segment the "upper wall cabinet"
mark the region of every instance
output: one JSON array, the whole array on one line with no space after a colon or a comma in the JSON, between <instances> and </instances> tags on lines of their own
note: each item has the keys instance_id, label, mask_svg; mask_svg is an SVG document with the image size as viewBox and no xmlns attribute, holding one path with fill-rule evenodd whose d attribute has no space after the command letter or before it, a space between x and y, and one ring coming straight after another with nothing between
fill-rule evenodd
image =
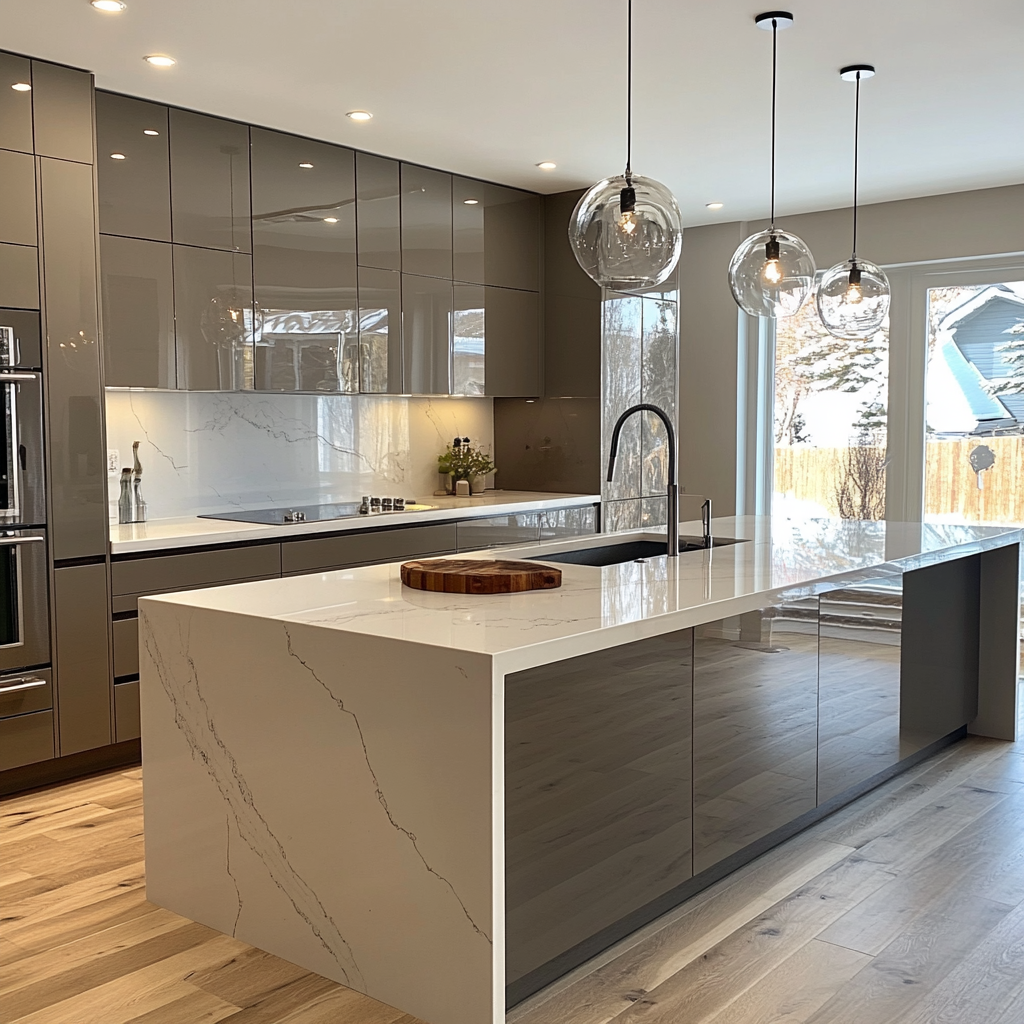
<instances>
[{"instance_id":1,"label":"upper wall cabinet","mask_svg":"<svg viewBox=\"0 0 1024 1024\"><path fill-rule=\"evenodd\" d=\"M353 391L359 390L355 215L354 153L350 150L289 135L252 128L253 268L256 300L263 317L262 335L257 340L256 387L262 390Z\"/></svg>"},{"instance_id":2,"label":"upper wall cabinet","mask_svg":"<svg viewBox=\"0 0 1024 1024\"><path fill-rule=\"evenodd\" d=\"M172 238L177 243L249 253L251 244L250 207L249 127L241 124L172 108L170 114Z\"/></svg>"},{"instance_id":3,"label":"upper wall cabinet","mask_svg":"<svg viewBox=\"0 0 1024 1024\"><path fill-rule=\"evenodd\" d=\"M514 189L455 176L453 180L453 268L455 281L538 291L540 286L539 273L539 255L542 230L542 212L541 197Z\"/></svg>"},{"instance_id":4,"label":"upper wall cabinet","mask_svg":"<svg viewBox=\"0 0 1024 1024\"><path fill-rule=\"evenodd\" d=\"M35 169L33 157L27 153L0 150L0 181L4 182L0 193L0 242L31 246L35 246L37 241Z\"/></svg>"},{"instance_id":5,"label":"upper wall cabinet","mask_svg":"<svg viewBox=\"0 0 1024 1024\"><path fill-rule=\"evenodd\" d=\"M356 158L357 217L358 231L358 263L363 267L397 271L401 269L401 223L399 162L358 151Z\"/></svg>"},{"instance_id":6,"label":"upper wall cabinet","mask_svg":"<svg viewBox=\"0 0 1024 1024\"><path fill-rule=\"evenodd\" d=\"M451 282L440 279L402 274L402 329L404 368L404 388L410 394L445 395L451 392L451 327L453 316L453 287Z\"/></svg>"},{"instance_id":7,"label":"upper wall cabinet","mask_svg":"<svg viewBox=\"0 0 1024 1024\"><path fill-rule=\"evenodd\" d=\"M401 215L402 271L406 273L452 280L452 175L442 172L404 163L401 167Z\"/></svg>"},{"instance_id":8,"label":"upper wall cabinet","mask_svg":"<svg viewBox=\"0 0 1024 1024\"><path fill-rule=\"evenodd\" d=\"M35 151L37 155L90 164L94 161L93 91L92 74L49 63L32 61L33 120Z\"/></svg>"},{"instance_id":9,"label":"upper wall cabinet","mask_svg":"<svg viewBox=\"0 0 1024 1024\"><path fill-rule=\"evenodd\" d=\"M5 53L0 53L0 148L33 153L32 106L32 92L27 90L14 90L13 86L21 84L31 84L31 64L28 59Z\"/></svg>"},{"instance_id":10,"label":"upper wall cabinet","mask_svg":"<svg viewBox=\"0 0 1024 1024\"><path fill-rule=\"evenodd\" d=\"M97 169L99 204L99 229L102 233L165 241L171 239L171 222L167 107L110 93L96 92L97 143Z\"/></svg>"},{"instance_id":11,"label":"upper wall cabinet","mask_svg":"<svg viewBox=\"0 0 1024 1024\"><path fill-rule=\"evenodd\" d=\"M359 314L360 390L364 393L402 393L403 387L401 300L401 276L399 272L359 267Z\"/></svg>"},{"instance_id":12,"label":"upper wall cabinet","mask_svg":"<svg viewBox=\"0 0 1024 1024\"><path fill-rule=\"evenodd\" d=\"M526 397L539 395L541 366L539 294L535 292L474 285L454 284L454 301L452 356L452 393L462 395L486 395L500 397Z\"/></svg>"}]
</instances>

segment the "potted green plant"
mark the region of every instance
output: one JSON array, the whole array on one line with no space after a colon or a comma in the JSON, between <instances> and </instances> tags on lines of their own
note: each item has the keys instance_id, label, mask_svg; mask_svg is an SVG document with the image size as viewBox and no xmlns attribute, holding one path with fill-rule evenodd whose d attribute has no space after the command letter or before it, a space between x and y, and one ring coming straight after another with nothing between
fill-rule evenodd
<instances>
[{"instance_id":1,"label":"potted green plant","mask_svg":"<svg viewBox=\"0 0 1024 1024\"><path fill-rule=\"evenodd\" d=\"M449 444L438 457L438 472L448 478L447 493L454 493L454 483L460 480L466 480L470 485L472 493L481 493L484 489L485 480L487 475L494 472L496 468L487 450L480 446L474 445L466 438L457 444Z\"/></svg>"}]
</instances>

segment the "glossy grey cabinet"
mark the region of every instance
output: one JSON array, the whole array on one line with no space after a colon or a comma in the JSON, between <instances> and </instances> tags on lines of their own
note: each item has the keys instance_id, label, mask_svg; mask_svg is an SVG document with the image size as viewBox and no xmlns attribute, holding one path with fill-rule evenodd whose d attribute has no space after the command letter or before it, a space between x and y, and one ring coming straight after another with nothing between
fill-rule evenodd
<instances>
[{"instance_id":1,"label":"glossy grey cabinet","mask_svg":"<svg viewBox=\"0 0 1024 1024\"><path fill-rule=\"evenodd\" d=\"M413 394L442 395L450 393L451 332L453 313L453 287L451 282L440 279L402 274L402 306L404 377L405 392Z\"/></svg>"},{"instance_id":2,"label":"glossy grey cabinet","mask_svg":"<svg viewBox=\"0 0 1024 1024\"><path fill-rule=\"evenodd\" d=\"M0 181L4 182L0 193L0 242L29 246L37 245L36 218L36 197L34 160L30 154L0 150Z\"/></svg>"},{"instance_id":3,"label":"glossy grey cabinet","mask_svg":"<svg viewBox=\"0 0 1024 1024\"><path fill-rule=\"evenodd\" d=\"M817 598L791 593L757 610L694 628L693 745L693 797L694 873L704 871L815 807L817 766L818 626Z\"/></svg>"},{"instance_id":4,"label":"glossy grey cabinet","mask_svg":"<svg viewBox=\"0 0 1024 1024\"><path fill-rule=\"evenodd\" d=\"M249 126L172 107L169 117L171 177L172 236L174 242L249 253L251 247L250 202Z\"/></svg>"},{"instance_id":5,"label":"glossy grey cabinet","mask_svg":"<svg viewBox=\"0 0 1024 1024\"><path fill-rule=\"evenodd\" d=\"M171 222L168 109L163 106L132 98L99 91L96 96L97 166L100 232L164 241L171 240Z\"/></svg>"},{"instance_id":6,"label":"glossy grey cabinet","mask_svg":"<svg viewBox=\"0 0 1024 1024\"><path fill-rule=\"evenodd\" d=\"M6 244L0 243L0 306L27 309L39 309L40 303L38 266L39 256L38 250L34 247Z\"/></svg>"},{"instance_id":7,"label":"glossy grey cabinet","mask_svg":"<svg viewBox=\"0 0 1024 1024\"><path fill-rule=\"evenodd\" d=\"M402 269L405 273L453 280L452 228L452 176L447 173L404 163L401 166L401 225Z\"/></svg>"},{"instance_id":8,"label":"glossy grey cabinet","mask_svg":"<svg viewBox=\"0 0 1024 1024\"><path fill-rule=\"evenodd\" d=\"M514 189L456 176L453 180L452 212L453 220L453 276L456 281L538 291L540 287L539 272L539 252L542 229L542 200L540 196Z\"/></svg>"},{"instance_id":9,"label":"glossy grey cabinet","mask_svg":"<svg viewBox=\"0 0 1024 1024\"><path fill-rule=\"evenodd\" d=\"M540 336L540 306L538 293L493 287L455 284L452 353L452 393L461 395L532 396L540 394L542 354Z\"/></svg>"},{"instance_id":10,"label":"glossy grey cabinet","mask_svg":"<svg viewBox=\"0 0 1024 1024\"><path fill-rule=\"evenodd\" d=\"M360 266L398 271L402 269L401 233L400 170L397 161L358 151L356 155L356 164L358 261Z\"/></svg>"},{"instance_id":11,"label":"glossy grey cabinet","mask_svg":"<svg viewBox=\"0 0 1024 1024\"><path fill-rule=\"evenodd\" d=\"M261 390L356 392L359 388L355 215L354 158L352 151L294 136L252 128L253 269L256 300L264 323L256 344L256 387Z\"/></svg>"},{"instance_id":12,"label":"glossy grey cabinet","mask_svg":"<svg viewBox=\"0 0 1024 1024\"><path fill-rule=\"evenodd\" d=\"M32 91L16 91L11 87L18 84L32 84L31 62L26 58L7 53L0 53L0 148L29 153L33 152L32 107Z\"/></svg>"},{"instance_id":13,"label":"glossy grey cabinet","mask_svg":"<svg viewBox=\"0 0 1024 1024\"><path fill-rule=\"evenodd\" d=\"M360 267L358 272L360 389L364 394L403 393L403 363L401 297L401 275L396 271Z\"/></svg>"},{"instance_id":14,"label":"glossy grey cabinet","mask_svg":"<svg viewBox=\"0 0 1024 1024\"><path fill-rule=\"evenodd\" d=\"M40 61L32 61L32 97L35 153L38 155L91 164L94 158L93 83L92 74Z\"/></svg>"},{"instance_id":15,"label":"glossy grey cabinet","mask_svg":"<svg viewBox=\"0 0 1024 1024\"><path fill-rule=\"evenodd\" d=\"M660 898L666 898L665 909L682 899L668 895L691 879L691 791L692 631L687 629L505 676L505 778L506 977L510 1002L527 995L565 970L542 975L543 966L608 929L616 932L610 941L635 929L622 920ZM594 945L575 962L603 947Z\"/></svg>"},{"instance_id":16,"label":"glossy grey cabinet","mask_svg":"<svg viewBox=\"0 0 1024 1024\"><path fill-rule=\"evenodd\" d=\"M235 390L253 388L253 350L254 334L250 256L223 251L175 245L173 252L175 339L178 388L190 390Z\"/></svg>"},{"instance_id":17,"label":"glossy grey cabinet","mask_svg":"<svg viewBox=\"0 0 1024 1024\"><path fill-rule=\"evenodd\" d=\"M176 388L176 368L172 276L172 246L167 243L103 234L100 239L101 294L104 319L104 360L105 382L107 386Z\"/></svg>"}]
</instances>

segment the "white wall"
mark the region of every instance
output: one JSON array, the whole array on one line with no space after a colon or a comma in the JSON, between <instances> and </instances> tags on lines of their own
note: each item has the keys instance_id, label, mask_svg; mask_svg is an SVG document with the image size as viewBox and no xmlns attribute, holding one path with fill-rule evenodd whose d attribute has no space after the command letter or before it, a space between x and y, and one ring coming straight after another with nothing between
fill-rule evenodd
<instances>
[{"instance_id":1,"label":"white wall","mask_svg":"<svg viewBox=\"0 0 1024 1024\"><path fill-rule=\"evenodd\" d=\"M365 494L417 497L431 494L437 486L436 456L453 437L468 435L477 443L493 446L493 403L491 399L435 399L375 396L316 395L108 390L106 396L108 449L118 450L121 466L131 466L133 440L142 440L143 490L151 519L225 510L354 500ZM117 474L110 476L111 515L116 518Z\"/></svg>"},{"instance_id":2,"label":"white wall","mask_svg":"<svg viewBox=\"0 0 1024 1024\"><path fill-rule=\"evenodd\" d=\"M686 491L707 494L714 500L715 515L731 515L736 507L737 422L750 424L753 414L750 381L738 382L738 312L727 283L727 267L733 251L742 239L766 226L766 222L734 222L685 230L680 277L680 483ZM870 205L861 207L858 252L884 267L1024 252L1024 184ZM798 234L810 247L821 270L850 256L851 210L841 209L780 218L778 225ZM756 347L752 338L743 345L749 360ZM738 418L740 390L745 396L747 406ZM749 447L751 429L740 448Z\"/></svg>"}]
</instances>

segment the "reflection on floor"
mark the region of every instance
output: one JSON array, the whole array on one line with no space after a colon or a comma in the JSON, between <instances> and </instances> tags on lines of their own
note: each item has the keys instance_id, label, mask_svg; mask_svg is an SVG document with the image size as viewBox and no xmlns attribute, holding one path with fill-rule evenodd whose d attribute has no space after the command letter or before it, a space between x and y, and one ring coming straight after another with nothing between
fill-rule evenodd
<instances>
[{"instance_id":1,"label":"reflection on floor","mask_svg":"<svg viewBox=\"0 0 1024 1024\"><path fill-rule=\"evenodd\" d=\"M1024 1019L1024 745L972 739L947 750L832 816L641 931L510 1014L510 1024L677 1024L695 1022L710 1024L935 1024L1017 1024ZM116 773L0 801L0 1023L11 1024L187 1024L234 1020L236 1024L417 1024L414 1018L150 905L144 900L140 772Z\"/></svg>"}]
</instances>

